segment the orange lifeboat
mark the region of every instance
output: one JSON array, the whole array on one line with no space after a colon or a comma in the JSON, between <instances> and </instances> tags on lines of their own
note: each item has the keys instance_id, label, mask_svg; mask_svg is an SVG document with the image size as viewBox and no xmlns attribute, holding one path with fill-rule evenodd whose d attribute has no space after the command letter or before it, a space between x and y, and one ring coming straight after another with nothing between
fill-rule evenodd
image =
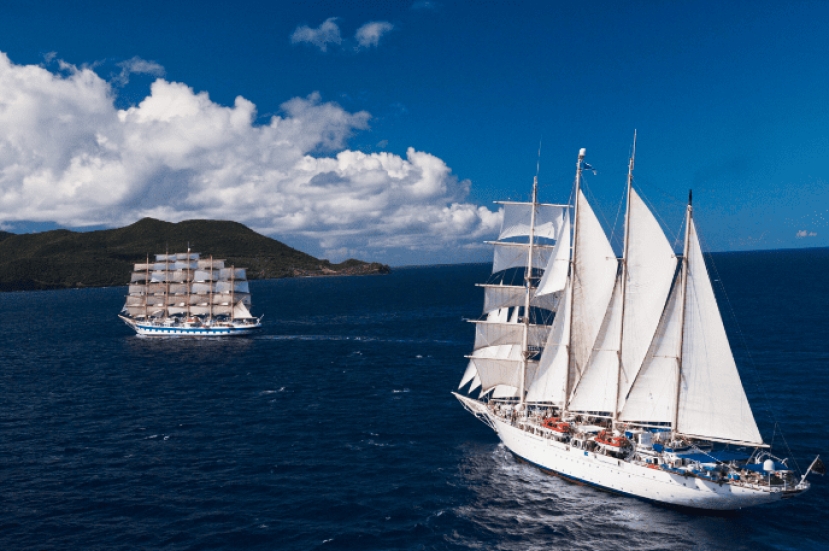
<instances>
[{"instance_id":1,"label":"orange lifeboat","mask_svg":"<svg viewBox=\"0 0 829 551\"><path fill-rule=\"evenodd\" d=\"M602 431L595 437L595 441L599 444L617 449L621 449L627 443L627 439L623 436L614 436L606 431Z\"/></svg>"},{"instance_id":2,"label":"orange lifeboat","mask_svg":"<svg viewBox=\"0 0 829 551\"><path fill-rule=\"evenodd\" d=\"M544 420L542 426L548 429L562 434L566 434L570 432L570 424L559 419L560 418L552 417Z\"/></svg>"}]
</instances>

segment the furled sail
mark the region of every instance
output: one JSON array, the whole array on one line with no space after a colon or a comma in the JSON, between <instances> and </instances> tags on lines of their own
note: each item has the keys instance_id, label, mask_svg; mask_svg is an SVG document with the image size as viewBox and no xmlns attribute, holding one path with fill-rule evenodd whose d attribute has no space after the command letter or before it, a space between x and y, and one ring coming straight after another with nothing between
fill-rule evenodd
<instances>
[{"instance_id":1,"label":"furled sail","mask_svg":"<svg viewBox=\"0 0 829 551\"><path fill-rule=\"evenodd\" d=\"M535 296L538 297L554 293L563 289L566 281L570 265L570 254L571 244L570 231L569 210L564 213L564 222L557 237L557 240L547 265L546 265L544 274L538 285Z\"/></svg>"},{"instance_id":2,"label":"furled sail","mask_svg":"<svg viewBox=\"0 0 829 551\"><path fill-rule=\"evenodd\" d=\"M677 265L677 258L658 222L639 195L631 187L630 191L625 273L626 277L624 315L622 337L622 359L619 379L618 412L623 408L624 401L649 348L662 315Z\"/></svg>"},{"instance_id":3,"label":"furled sail","mask_svg":"<svg viewBox=\"0 0 829 551\"><path fill-rule=\"evenodd\" d=\"M532 203L499 202L504 205L504 213L499 240L519 236L529 236L532 212ZM564 222L565 216L570 206L566 205L536 204L535 225L534 236L552 239L556 239Z\"/></svg>"},{"instance_id":4,"label":"furled sail","mask_svg":"<svg viewBox=\"0 0 829 551\"><path fill-rule=\"evenodd\" d=\"M492 272L495 273L514 267L527 267L529 243L490 242L494 245L494 255L493 268ZM549 259L555 246L537 245L533 245L533 266L537 268L542 268L549 263Z\"/></svg>"},{"instance_id":5,"label":"furled sail","mask_svg":"<svg viewBox=\"0 0 829 551\"><path fill-rule=\"evenodd\" d=\"M687 279L678 420L677 430L683 434L705 438L761 444L762 440L741 382L706 268L694 222L691 218L687 229L689 233L688 240Z\"/></svg>"},{"instance_id":6,"label":"furled sail","mask_svg":"<svg viewBox=\"0 0 829 551\"><path fill-rule=\"evenodd\" d=\"M643 363L627 395L619 418L623 421L656 422L665 423L674 421L679 364L682 323L682 313L683 291L682 287L677 281L669 298L668 304L657 329L656 334Z\"/></svg>"},{"instance_id":7,"label":"furled sail","mask_svg":"<svg viewBox=\"0 0 829 551\"><path fill-rule=\"evenodd\" d=\"M570 409L574 411L612 412L616 406L617 386L619 371L619 354L621 342L622 310L622 290L621 279L617 278L612 298L595 345L586 368L573 392L570 402Z\"/></svg>"},{"instance_id":8,"label":"furled sail","mask_svg":"<svg viewBox=\"0 0 829 551\"><path fill-rule=\"evenodd\" d=\"M610 244L594 212L581 190L578 195L578 204L575 243L577 250L573 280L572 329L570 359L570 389L574 387L586 367L607 310L615 284L618 262Z\"/></svg>"},{"instance_id":9,"label":"furled sail","mask_svg":"<svg viewBox=\"0 0 829 551\"><path fill-rule=\"evenodd\" d=\"M571 311L570 304L569 281L568 281L562 294L562 302L556 314L539 362L539 366L534 376L525 378L529 382L526 400L534 402L551 402L557 404L564 404L565 398L568 364L568 350L570 338Z\"/></svg>"},{"instance_id":10,"label":"furled sail","mask_svg":"<svg viewBox=\"0 0 829 551\"><path fill-rule=\"evenodd\" d=\"M527 289L523 286L497 285L487 284L479 286L484 288L485 293L484 306L484 314L505 307L524 306ZM531 301L531 306L548 310L553 311L557 310L559 299L559 295L547 295L540 297L534 297Z\"/></svg>"}]
</instances>

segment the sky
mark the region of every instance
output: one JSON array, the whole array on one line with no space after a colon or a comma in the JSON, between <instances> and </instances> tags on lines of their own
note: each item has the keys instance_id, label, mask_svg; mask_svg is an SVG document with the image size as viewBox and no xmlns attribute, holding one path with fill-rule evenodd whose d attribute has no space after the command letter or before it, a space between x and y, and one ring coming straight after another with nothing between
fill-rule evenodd
<instances>
[{"instance_id":1,"label":"sky","mask_svg":"<svg viewBox=\"0 0 829 551\"><path fill-rule=\"evenodd\" d=\"M618 248L626 176L634 129L637 133L634 185L657 212L671 240L680 230L688 190L693 188L696 220L706 248L714 251L829 246L829 36L825 31L829 2L601 2L295 1L59 2L6 0L0 8L0 228L20 233L61 227L86 230L123 226L147 216L173 221L197 218L233 219L314 255L339 261L352 257L398 265L486 261L492 252L481 242L497 236L501 218L495 199L527 200L538 168L540 200L565 203L570 196L578 148L587 147L587 160L597 171L586 175L585 189Z\"/></svg>"}]
</instances>

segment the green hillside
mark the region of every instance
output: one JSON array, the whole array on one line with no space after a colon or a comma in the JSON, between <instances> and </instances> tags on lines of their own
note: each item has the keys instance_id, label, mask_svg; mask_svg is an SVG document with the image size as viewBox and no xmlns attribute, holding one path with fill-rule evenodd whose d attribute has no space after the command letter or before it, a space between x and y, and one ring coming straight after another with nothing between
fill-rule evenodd
<instances>
[{"instance_id":1,"label":"green hillside","mask_svg":"<svg viewBox=\"0 0 829 551\"><path fill-rule=\"evenodd\" d=\"M248 279L276 278L311 275L357 275L389 272L388 266L351 259L338 265L315 258L275 240L259 234L239 223L228 221L194 220L172 223L146 218L128 226L116 229L88 232L61 230L18 235L0 231L0 291L48 289L126 285L129 281L133 263L145 261L148 254L153 261L155 253L172 252L185 252L189 241L192 251L226 260L227 265L248 268Z\"/></svg>"}]
</instances>

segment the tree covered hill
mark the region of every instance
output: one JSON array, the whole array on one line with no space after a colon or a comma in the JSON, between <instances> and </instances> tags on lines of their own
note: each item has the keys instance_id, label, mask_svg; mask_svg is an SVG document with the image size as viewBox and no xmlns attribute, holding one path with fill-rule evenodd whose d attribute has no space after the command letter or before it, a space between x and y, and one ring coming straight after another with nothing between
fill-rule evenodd
<instances>
[{"instance_id":1,"label":"tree covered hill","mask_svg":"<svg viewBox=\"0 0 829 551\"><path fill-rule=\"evenodd\" d=\"M149 254L151 262L157 252L186 252L189 242L193 252L226 260L226 264L248 268L248 279L255 279L321 275L355 275L389 273L388 266L351 259L339 264L316 258L256 232L239 223L229 221L193 220L171 223L149 218L145 218L124 228L87 232L57 230L31 234L14 234L0 231L0 291L112 286L128 284L133 263L144 262Z\"/></svg>"}]
</instances>

